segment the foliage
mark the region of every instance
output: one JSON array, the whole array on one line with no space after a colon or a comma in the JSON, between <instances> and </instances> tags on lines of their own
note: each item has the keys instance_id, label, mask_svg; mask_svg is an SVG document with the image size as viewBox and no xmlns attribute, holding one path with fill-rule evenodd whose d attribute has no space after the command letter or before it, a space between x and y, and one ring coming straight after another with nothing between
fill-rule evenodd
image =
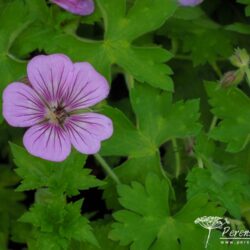
<instances>
[{"instance_id":1,"label":"foliage","mask_svg":"<svg viewBox=\"0 0 250 250\"><path fill-rule=\"evenodd\" d=\"M228 143L227 150L231 152L237 152L243 149L248 144L249 138L249 114L250 100L248 96L243 92L237 88L231 88L225 91L221 89L214 83L210 84L207 84L207 91L210 98L210 102L213 108L212 111L215 115L221 119L219 125L211 131L211 137L220 141Z\"/></svg>"},{"instance_id":2,"label":"foliage","mask_svg":"<svg viewBox=\"0 0 250 250\"><path fill-rule=\"evenodd\" d=\"M80 153L73 151L68 159L61 163L56 164L54 163L37 158L31 155L25 150L21 147L13 144L11 146L14 159L15 163L17 167L16 172L24 179L20 185L17 190L20 191L30 190L47 187L55 193L65 193L70 196L76 195L80 192L78 191L102 185L102 181L96 179L94 176L90 175L91 170L86 169L82 169L86 159L86 156L80 154Z\"/></svg>"},{"instance_id":3,"label":"foliage","mask_svg":"<svg viewBox=\"0 0 250 250\"><path fill-rule=\"evenodd\" d=\"M228 212L233 216L240 219L241 213L241 205L245 200L249 200L249 191L248 193L249 185L249 181L248 177L234 169L229 169L224 167L224 170L221 166L214 164L209 163L207 169L195 168L192 169L187 178L187 184L188 188L187 195L188 199L200 193L209 194L210 199L221 203L223 207L227 208Z\"/></svg>"},{"instance_id":4,"label":"foliage","mask_svg":"<svg viewBox=\"0 0 250 250\"><path fill-rule=\"evenodd\" d=\"M149 174L146 179L145 183L145 187L139 183L135 182L132 182L131 187L126 185L118 186L118 192L120 196L120 202L125 209L114 213L114 216L118 223L114 223L113 228L110 234L112 240L119 240L123 246L132 243L131 248L132 250L139 249L162 249L166 246L168 246L172 249L186 249L191 248L194 244L202 248L203 241L201 235L201 230L194 225L193 220L203 214L213 214L222 215L224 211L216 206L216 203L209 203L206 195L200 195L191 200L175 215L171 215L168 202L169 196L169 189L168 182L161 180L155 175ZM192 238L188 236L191 231L193 236ZM198 238L200 241L196 242Z\"/></svg>"},{"instance_id":5,"label":"foliage","mask_svg":"<svg viewBox=\"0 0 250 250\"><path fill-rule=\"evenodd\" d=\"M3 202L1 202L0 207L0 216L1 220L0 233L0 245L3 250L8 249L8 236L15 227L17 223L16 221L21 215L25 210L24 206L20 203L25 197L23 193L17 193L13 190L13 186L15 186L20 180L16 174L9 168L5 165L0 165L0 196Z\"/></svg>"}]
</instances>

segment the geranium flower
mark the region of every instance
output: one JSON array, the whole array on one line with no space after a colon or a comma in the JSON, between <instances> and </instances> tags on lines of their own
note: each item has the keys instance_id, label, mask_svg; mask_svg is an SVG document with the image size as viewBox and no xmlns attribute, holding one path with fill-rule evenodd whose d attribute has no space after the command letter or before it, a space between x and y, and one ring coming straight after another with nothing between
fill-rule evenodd
<instances>
[{"instance_id":1,"label":"geranium flower","mask_svg":"<svg viewBox=\"0 0 250 250\"><path fill-rule=\"evenodd\" d=\"M70 153L72 144L79 152L86 154L93 154L99 151L100 147L100 142L108 138L112 135L113 131L112 121L104 115L90 112L89 108L106 98L109 92L109 86L105 78L96 71L89 63L85 62L77 63L73 64L69 58L61 54L55 54L47 56L42 55L34 58L28 64L27 70L29 85L19 82L12 83L5 88L3 95L3 113L4 117L9 124L16 127L30 127L26 132L23 139L24 145L30 154L52 161L63 161Z\"/></svg>"},{"instance_id":2,"label":"geranium flower","mask_svg":"<svg viewBox=\"0 0 250 250\"><path fill-rule=\"evenodd\" d=\"M85 16L86 15L90 15L94 10L94 4L93 0L52 0L50 1L58 5L64 9L74 14Z\"/></svg>"},{"instance_id":3,"label":"geranium flower","mask_svg":"<svg viewBox=\"0 0 250 250\"><path fill-rule=\"evenodd\" d=\"M204 1L202 0L179 0L179 3L183 6L194 6L198 5Z\"/></svg>"}]
</instances>

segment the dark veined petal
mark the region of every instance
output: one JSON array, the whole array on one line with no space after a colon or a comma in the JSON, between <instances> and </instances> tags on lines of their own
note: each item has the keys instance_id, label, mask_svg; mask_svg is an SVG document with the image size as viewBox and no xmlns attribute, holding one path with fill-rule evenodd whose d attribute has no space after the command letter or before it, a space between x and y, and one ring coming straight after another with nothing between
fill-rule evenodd
<instances>
[{"instance_id":1,"label":"dark veined petal","mask_svg":"<svg viewBox=\"0 0 250 250\"><path fill-rule=\"evenodd\" d=\"M66 107L70 110L75 110L82 109L93 106L107 97L109 93L110 88L108 83L106 79L95 70L89 63L84 62L82 63L74 63L74 78L71 82L68 90L64 98Z\"/></svg>"},{"instance_id":2,"label":"dark veined petal","mask_svg":"<svg viewBox=\"0 0 250 250\"><path fill-rule=\"evenodd\" d=\"M92 0L50 0L54 3L58 5L64 9L74 14L81 15L88 15L94 12L94 1Z\"/></svg>"},{"instance_id":3,"label":"dark veined petal","mask_svg":"<svg viewBox=\"0 0 250 250\"><path fill-rule=\"evenodd\" d=\"M107 117L103 115L94 113L85 113L71 116L69 120L65 123L65 128L68 132L72 144L79 152L86 154L94 154L98 152L100 148L100 141L107 139L112 136L113 130L113 125L111 120Z\"/></svg>"},{"instance_id":4,"label":"dark veined petal","mask_svg":"<svg viewBox=\"0 0 250 250\"><path fill-rule=\"evenodd\" d=\"M42 55L34 57L29 63L27 68L29 81L36 91L48 102L57 102L61 100L64 92L72 79L73 68L73 64L70 59L66 56L62 54L54 54L52 55Z\"/></svg>"},{"instance_id":5,"label":"dark veined petal","mask_svg":"<svg viewBox=\"0 0 250 250\"><path fill-rule=\"evenodd\" d=\"M46 110L45 105L40 98L32 88L27 85L23 83L16 82L7 86L3 93L3 115L7 122L11 125L17 127L28 127L41 122L44 118L46 114Z\"/></svg>"},{"instance_id":6,"label":"dark veined petal","mask_svg":"<svg viewBox=\"0 0 250 250\"><path fill-rule=\"evenodd\" d=\"M48 160L58 162L65 160L70 153L71 149L71 145L68 134L59 126L49 123L45 123L47 124L42 124L36 125L28 129L25 134L23 140L24 145L30 154Z\"/></svg>"}]
</instances>

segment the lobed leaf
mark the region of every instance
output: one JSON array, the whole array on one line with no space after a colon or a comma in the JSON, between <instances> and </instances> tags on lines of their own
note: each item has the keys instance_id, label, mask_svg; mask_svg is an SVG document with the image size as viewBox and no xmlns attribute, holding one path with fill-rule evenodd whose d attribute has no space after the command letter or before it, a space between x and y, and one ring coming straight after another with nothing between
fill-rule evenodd
<instances>
[{"instance_id":1,"label":"lobed leaf","mask_svg":"<svg viewBox=\"0 0 250 250\"><path fill-rule=\"evenodd\" d=\"M196 218L205 214L221 215L224 213L223 209L217 207L216 203L209 203L207 195L199 195L191 200L175 215L170 215L169 200L169 185L167 181L161 180L155 174L149 174L145 181L145 186L137 182L132 182L131 186L125 185L118 186L118 191L120 198L120 202L124 209L112 214L117 222L113 224L113 229L110 234L111 239L115 240L119 240L121 245L130 245L130 250L147 250L149 249L160 250L167 246L171 249L191 249L195 244L200 250L204 247L203 243L204 231L193 222ZM211 249L216 246L220 249L220 244L215 241L208 247ZM188 237L191 233L193 237Z\"/></svg>"},{"instance_id":2,"label":"lobed leaf","mask_svg":"<svg viewBox=\"0 0 250 250\"><path fill-rule=\"evenodd\" d=\"M212 107L212 113L221 119L217 127L216 127L211 131L210 136L215 139L223 142L227 143L227 151L232 152L238 152L244 149L249 142L250 136L250 101L249 97L245 94L238 88L234 87L228 89L220 88L218 84L211 82L206 82L206 88L207 92L210 99L209 101Z\"/></svg>"},{"instance_id":3,"label":"lobed leaf","mask_svg":"<svg viewBox=\"0 0 250 250\"><path fill-rule=\"evenodd\" d=\"M27 212L20 218L21 222L29 223L33 225L35 230L34 230L30 239L31 248L44 250L49 249L67 249L71 241L74 240L81 242L88 242L98 247L98 243L92 232L92 229L87 218L81 216L80 211L82 205L82 201L80 200L74 203L65 204L65 202L57 197L50 196L50 195L44 199L44 198L38 202ZM45 189L45 196L49 195Z\"/></svg>"},{"instance_id":4,"label":"lobed leaf","mask_svg":"<svg viewBox=\"0 0 250 250\"><path fill-rule=\"evenodd\" d=\"M102 113L106 115L112 119L114 128L114 133L112 137L108 140L103 142L102 148L100 153L105 156L111 155L126 156L128 155L133 156L141 156L151 154L157 150L150 142L131 122L122 112L117 109L107 106L102 109Z\"/></svg>"},{"instance_id":5,"label":"lobed leaf","mask_svg":"<svg viewBox=\"0 0 250 250\"><path fill-rule=\"evenodd\" d=\"M18 187L17 191L31 190L44 187L48 187L52 191L56 193L65 193L70 196L77 195L79 192L79 190L83 190L98 186L103 185L103 182L97 179L92 175L90 175L90 170L83 168L86 160L86 156L74 151L71 154L66 160L60 163L54 163L35 157L31 155L23 148L14 144L11 144L11 147L15 162L18 167L16 171L23 179L20 186Z\"/></svg>"},{"instance_id":6,"label":"lobed leaf","mask_svg":"<svg viewBox=\"0 0 250 250\"><path fill-rule=\"evenodd\" d=\"M171 94L146 86L136 84L134 88L131 91L131 101L138 120L138 125L143 134L159 147L163 143L174 138L183 138L197 134L200 130L201 126L198 122L199 114L199 100L192 100L185 102L180 101L173 104Z\"/></svg>"},{"instance_id":7,"label":"lobed leaf","mask_svg":"<svg viewBox=\"0 0 250 250\"><path fill-rule=\"evenodd\" d=\"M238 169L232 169L224 168L218 165L213 163L209 163L208 168L204 169L200 168L193 168L191 172L187 175L187 188L188 186L187 194L188 200L198 194L204 193L205 194L209 194L210 199L216 202L220 202L222 206L226 208L232 216L236 218L240 218L241 214L241 205L244 202L249 200L250 196L248 191L250 186L249 178L242 172Z\"/></svg>"},{"instance_id":8,"label":"lobed leaf","mask_svg":"<svg viewBox=\"0 0 250 250\"><path fill-rule=\"evenodd\" d=\"M155 29L162 25L166 19L170 17L177 8L177 3L173 0L169 1L165 0L163 2L159 0L153 2L148 0L138 0L131 9L128 10L127 17L125 17L126 9L125 1L120 1L107 0L103 1L98 1L105 23L105 32L103 41L94 41L79 38L70 32L65 32L59 24L57 28L53 26L53 22L57 17L58 13L52 13L49 21L45 21L45 17L42 19L39 12L39 17L32 26L33 33L27 31L20 35L13 48L15 52L21 47L21 52L29 53L35 48L39 48L44 50L49 53L65 53L75 60L86 61L93 63L96 68L109 79L112 65L117 64L127 71L140 81L165 90L173 91L173 83L170 77L171 71L164 63L170 59L169 53L165 50L155 46L151 48L139 48L132 46L132 41L138 37ZM45 29L33 28L34 27L44 27L44 22L46 22ZM164 55L165 59L159 58L160 52ZM49 42L44 38L49 35L51 38ZM153 3L154 8L150 8ZM130 60L132 56L135 60ZM46 10L43 15L46 16ZM141 8L142 4L145 7Z\"/></svg>"}]
</instances>

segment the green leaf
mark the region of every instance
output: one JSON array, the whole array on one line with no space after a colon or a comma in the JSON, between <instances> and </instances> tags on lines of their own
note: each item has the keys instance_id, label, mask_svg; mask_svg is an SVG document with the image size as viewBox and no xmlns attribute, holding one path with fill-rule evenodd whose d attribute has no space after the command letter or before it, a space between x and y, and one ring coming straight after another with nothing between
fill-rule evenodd
<instances>
[{"instance_id":1,"label":"green leaf","mask_svg":"<svg viewBox=\"0 0 250 250\"><path fill-rule=\"evenodd\" d=\"M238 152L244 149L249 142L250 136L250 100L248 96L243 93L239 88L233 87L228 89L222 88L221 89L217 83L210 82L206 82L206 89L210 99L209 101L212 107L212 113L216 116L221 119L217 127L216 127L211 131L210 136L215 139L223 142L227 143L227 151L232 152Z\"/></svg>"},{"instance_id":2,"label":"green leaf","mask_svg":"<svg viewBox=\"0 0 250 250\"><path fill-rule=\"evenodd\" d=\"M154 153L154 154L142 156L143 157L134 157L136 158L131 157L121 165L113 169L114 172L118 177L122 184L130 184L131 180L139 182L144 183L148 172L152 172L158 175L158 176L162 176L161 167L162 169L159 153ZM116 184L107 177L107 183L104 187L104 196L106 203L109 208L120 208L117 196L117 191Z\"/></svg>"},{"instance_id":3,"label":"green leaf","mask_svg":"<svg viewBox=\"0 0 250 250\"><path fill-rule=\"evenodd\" d=\"M113 0L98 0L98 3L102 11L105 18L105 24L107 29L105 36L107 39L118 40L123 40L132 41L137 38L144 34L154 30L160 27L164 22L168 18L174 13L177 8L177 3L173 0L155 0L153 4L155 6L152 8L152 0L136 0L132 8L128 10L127 15L125 6L126 1L122 0L121 1Z\"/></svg>"},{"instance_id":4,"label":"green leaf","mask_svg":"<svg viewBox=\"0 0 250 250\"><path fill-rule=\"evenodd\" d=\"M190 54L190 58L195 66L206 63L207 62L212 63L219 58L223 58L227 59L231 55L233 51L233 42L234 38L231 33L222 26L212 20L202 11L198 8L183 8L178 10L175 15L167 21L163 27L157 33L168 38L171 37L178 45L176 53L185 55Z\"/></svg>"},{"instance_id":5,"label":"green leaf","mask_svg":"<svg viewBox=\"0 0 250 250\"><path fill-rule=\"evenodd\" d=\"M131 122L122 112L117 109L107 106L102 109L102 113L106 115L112 119L114 128L114 133L110 139L102 143L101 155L106 156L125 156L129 155L133 157L138 157L154 153L157 150L154 146Z\"/></svg>"},{"instance_id":6,"label":"green leaf","mask_svg":"<svg viewBox=\"0 0 250 250\"><path fill-rule=\"evenodd\" d=\"M30 235L32 230L32 226L30 224L24 223L18 221L14 221L12 224L11 231L11 240L14 242L26 244L24 243L28 243L27 242L30 237Z\"/></svg>"},{"instance_id":7,"label":"green leaf","mask_svg":"<svg viewBox=\"0 0 250 250\"><path fill-rule=\"evenodd\" d=\"M0 73L1 77L0 92L1 93L8 83L17 80L21 77L25 76L25 71L26 65L25 61L23 62L17 58L10 52L11 47L13 43L17 37L29 24L31 20L27 20L27 10L24 5L22 1L16 0L5 4L1 4L0 15L0 24L1 22L0 31ZM2 101L0 99L0 110L2 105ZM0 123L2 120L2 115L0 115Z\"/></svg>"},{"instance_id":8,"label":"green leaf","mask_svg":"<svg viewBox=\"0 0 250 250\"><path fill-rule=\"evenodd\" d=\"M140 0L136 1L133 7L127 10L126 9L125 1L110 0L98 1L105 23L105 32L103 41L96 41L79 38L74 34L68 32L58 25L56 29L52 26L53 22L41 21L41 17L31 28L33 32L24 32L15 43L14 50L18 52L20 47L23 54L30 52L35 48L39 48L43 49L48 53L65 53L70 56L73 60L85 60L91 63L103 74L110 80L111 66L115 64L120 66L138 80L169 91L173 91L173 82L169 76L172 72L170 68L164 64L169 60L171 56L169 52L156 46L152 47L137 47L132 45L132 41L141 36L161 26L167 18L171 16L177 8L177 3L173 0L169 1L165 0L164 1L158 0L154 1L154 8L151 7L152 3L151 0ZM45 37L49 35L52 38L48 41ZM52 20L56 19L52 15ZM39 29L38 27L44 27Z\"/></svg>"},{"instance_id":9,"label":"green leaf","mask_svg":"<svg viewBox=\"0 0 250 250\"><path fill-rule=\"evenodd\" d=\"M25 195L22 193L18 193L13 190L12 186L16 185L19 181L18 176L8 167L10 166L0 165L0 200L2 201L0 204L0 222L1 220L0 229L0 249L7 250L8 248L8 242L9 236L15 226L15 222L25 210L24 206L20 203L25 199Z\"/></svg>"},{"instance_id":10,"label":"green leaf","mask_svg":"<svg viewBox=\"0 0 250 250\"><path fill-rule=\"evenodd\" d=\"M30 239L27 244L30 250L67 250L68 248L68 244L69 244L66 240L61 238L56 235L42 232L37 232L35 233L34 234L34 239L32 240Z\"/></svg>"},{"instance_id":11,"label":"green leaf","mask_svg":"<svg viewBox=\"0 0 250 250\"><path fill-rule=\"evenodd\" d=\"M245 12L246 16L250 16L250 1L248 0L237 0L237 2L247 5L246 10L245 8Z\"/></svg>"},{"instance_id":12,"label":"green leaf","mask_svg":"<svg viewBox=\"0 0 250 250\"><path fill-rule=\"evenodd\" d=\"M199 19L197 18L205 17L205 12L198 6L194 8L190 8L182 7L177 10L174 15L174 18L179 18L177 19L185 20L189 21Z\"/></svg>"},{"instance_id":13,"label":"green leaf","mask_svg":"<svg viewBox=\"0 0 250 250\"><path fill-rule=\"evenodd\" d=\"M160 91L151 87L137 83L131 90L131 95L132 105L137 117L137 128L134 127L128 119L115 109L109 107L105 107L102 112L112 119L114 124L114 134L112 138L104 143L101 152L103 156L113 155L128 156L131 158L119 167L114 169L114 171L123 183L130 183L132 180L143 181L148 171L157 173L158 175L162 175L162 168L158 153L158 148L165 142L174 138L183 138L197 134L200 130L200 126L198 122L199 114L198 112L199 104L198 100L189 101L185 103L179 102L172 104L172 97L170 93ZM109 207L118 207L116 198L115 185L111 180L105 187L105 191L104 196ZM171 189L173 198L175 193Z\"/></svg>"},{"instance_id":14,"label":"green leaf","mask_svg":"<svg viewBox=\"0 0 250 250\"><path fill-rule=\"evenodd\" d=\"M204 169L200 168L193 168L191 172L187 175L187 185L188 189L187 193L188 199L192 198L196 195L201 193L208 194L212 201L219 202L228 210L230 214L236 218L240 219L241 215L241 205L244 201L248 201L250 199L250 195L248 191L250 187L250 182L248 177L243 173L237 169L223 168L218 165L213 163L209 163L208 168Z\"/></svg>"},{"instance_id":15,"label":"green leaf","mask_svg":"<svg viewBox=\"0 0 250 250\"><path fill-rule=\"evenodd\" d=\"M172 56L170 53L163 49L158 47L138 47L132 46L129 48L122 48L118 47L116 57L117 55L117 64L121 66L128 72L132 75L139 81L148 83L152 86L158 88L170 91L173 91L173 83L170 77L166 76L173 73L172 71L164 62L169 60ZM133 60L130 59L133 58Z\"/></svg>"},{"instance_id":16,"label":"green leaf","mask_svg":"<svg viewBox=\"0 0 250 250\"><path fill-rule=\"evenodd\" d=\"M14 161L18 167L16 171L23 179L20 186L18 187L18 191L30 190L39 188L44 187L49 187L50 190L56 193L61 193L65 192L71 196L79 194L79 190L83 190L99 186L103 184L103 182L97 179L92 175L90 175L91 170L83 168L86 160L86 156L79 153L75 151L72 151L71 155L64 161L60 163L54 163L35 157L31 155L23 148L14 144L11 144L11 147L14 158Z\"/></svg>"},{"instance_id":17,"label":"green leaf","mask_svg":"<svg viewBox=\"0 0 250 250\"><path fill-rule=\"evenodd\" d=\"M50 42L52 41L47 37L54 37L58 35L62 35L65 30L68 32L74 32L77 27L78 21L77 16L71 14L67 12L61 11L60 12L60 8L54 5L49 8L46 2L42 0L25 0L25 7L28 13L26 18L31 20L28 26L15 40L11 50L13 52L21 57L27 57L32 52L37 50L41 51L45 48L54 48L55 44ZM74 26L67 29L67 25Z\"/></svg>"},{"instance_id":18,"label":"green leaf","mask_svg":"<svg viewBox=\"0 0 250 250\"><path fill-rule=\"evenodd\" d=\"M63 200L62 200L52 196L50 199L41 201L36 203L30 210L31 211L25 213L20 219L21 222L29 223L33 225L35 229L32 236L37 241L31 243L35 250L35 246L37 249L46 250L45 246L49 246L48 250L49 249L67 249L72 239L81 242L88 242L97 246L99 246L92 232L92 229L87 218L83 217L80 212L82 204L82 201L80 200L74 203L65 204Z\"/></svg>"},{"instance_id":19,"label":"green leaf","mask_svg":"<svg viewBox=\"0 0 250 250\"><path fill-rule=\"evenodd\" d=\"M27 19L27 7L26 9L24 3L16 0L1 5L0 15L1 27L1 35L0 44L1 52L3 52L3 54L7 53L13 42L21 31L26 27L28 23L26 17ZM24 11L19 11L21 9Z\"/></svg>"},{"instance_id":20,"label":"green leaf","mask_svg":"<svg viewBox=\"0 0 250 250\"><path fill-rule=\"evenodd\" d=\"M201 158L204 159L209 159L214 157L214 153L216 149L214 143L214 141L210 138L203 132L196 137L195 146L194 148L196 156Z\"/></svg>"},{"instance_id":21,"label":"green leaf","mask_svg":"<svg viewBox=\"0 0 250 250\"><path fill-rule=\"evenodd\" d=\"M47 6L46 2L42 0L26 0L27 7L30 8L28 9L33 11L29 11L29 15L33 18L31 19L35 19L37 18L43 20L44 22L48 22L49 20L50 10Z\"/></svg>"},{"instance_id":22,"label":"green leaf","mask_svg":"<svg viewBox=\"0 0 250 250\"><path fill-rule=\"evenodd\" d=\"M227 26L226 25L226 29L232 31L237 32L241 34L249 35L250 33L250 26L249 24L239 23L234 23L232 24L231 24Z\"/></svg>"},{"instance_id":23,"label":"green leaf","mask_svg":"<svg viewBox=\"0 0 250 250\"><path fill-rule=\"evenodd\" d=\"M196 65L203 64L207 62L213 63L215 61L219 58L227 58L232 54L233 50L232 42L231 42L233 38L226 32L223 29L219 28L215 30L207 30L197 35L190 36L185 38L184 42L184 46L183 48L184 52L191 52L191 55L195 66Z\"/></svg>"},{"instance_id":24,"label":"green leaf","mask_svg":"<svg viewBox=\"0 0 250 250\"><path fill-rule=\"evenodd\" d=\"M120 246L117 242L115 242L108 238L108 233L110 232L111 228L111 223L107 220L99 220L94 222L90 225L92 226L95 233L96 239L97 237L98 242L101 242L100 247L95 246L88 243L72 242L72 244L70 250L117 250L128 250L129 248L124 246Z\"/></svg>"},{"instance_id":25,"label":"green leaf","mask_svg":"<svg viewBox=\"0 0 250 250\"><path fill-rule=\"evenodd\" d=\"M131 89L131 97L132 105L137 117L140 131L158 147L167 141L174 138L183 138L197 134L202 126L198 123L199 113L199 100L191 100L186 102L180 101L176 103L172 104L172 94L158 90L148 86L137 84Z\"/></svg>"},{"instance_id":26,"label":"green leaf","mask_svg":"<svg viewBox=\"0 0 250 250\"><path fill-rule=\"evenodd\" d=\"M204 245L203 238L206 233L198 225L193 224L196 218L205 214L221 215L224 213L223 209L217 207L216 203L209 203L207 195L201 195L197 196L191 200L175 215L171 215L169 204L169 184L164 180L160 180L155 174L149 174L145 181L145 186L137 182L132 182L131 186L123 185L118 186L118 192L120 196L120 202L124 209L114 213L113 216L117 222L113 224L113 229L110 234L111 239L115 240L119 240L121 245L131 245L130 250L148 250L146 249L160 250L167 246L172 250L183 249L190 249L195 245L197 249L203 249ZM209 249L214 249L215 243L210 245ZM220 245L218 240L218 246Z\"/></svg>"}]
</instances>

